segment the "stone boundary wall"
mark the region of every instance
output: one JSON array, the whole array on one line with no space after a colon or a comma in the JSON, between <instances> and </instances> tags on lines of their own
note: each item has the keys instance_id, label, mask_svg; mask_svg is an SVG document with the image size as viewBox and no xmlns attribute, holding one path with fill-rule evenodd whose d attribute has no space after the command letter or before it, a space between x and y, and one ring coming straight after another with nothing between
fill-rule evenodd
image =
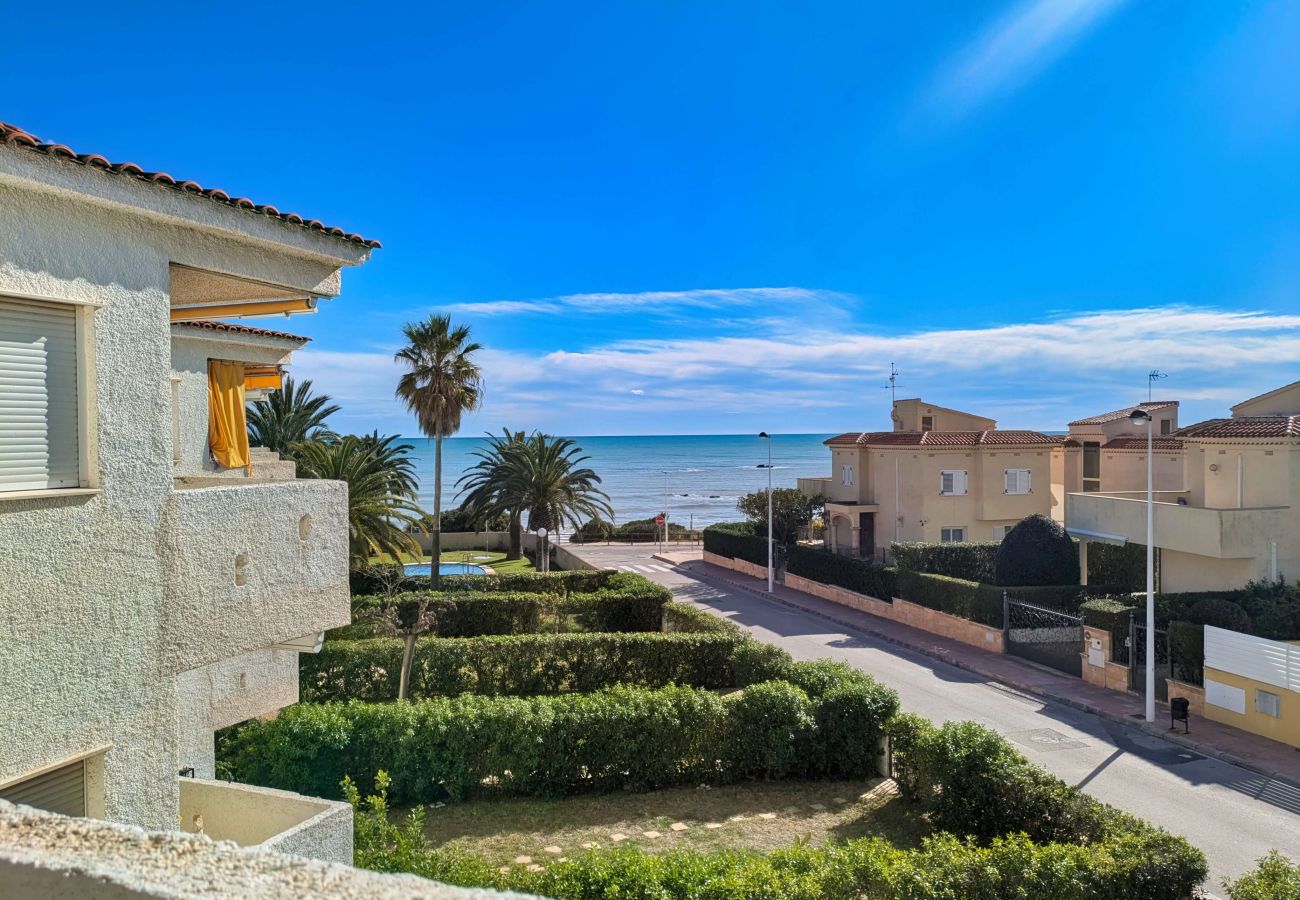
<instances>
[{"instance_id":1,"label":"stone boundary wall","mask_svg":"<svg viewBox=\"0 0 1300 900\"><path fill-rule=\"evenodd\" d=\"M1002 630L941 612L898 598L889 602L833 585L825 584L786 572L783 582L785 586L821 599L865 613L894 621L991 652L1005 653ZM724 557L705 550L704 562L757 578L766 578L766 568L743 560Z\"/></svg>"},{"instance_id":2,"label":"stone boundary wall","mask_svg":"<svg viewBox=\"0 0 1300 900\"><path fill-rule=\"evenodd\" d=\"M1189 714L1204 717L1205 713L1205 687L1188 684L1172 678L1166 678L1168 692L1167 696L1172 699L1180 696L1189 700Z\"/></svg>"}]
</instances>

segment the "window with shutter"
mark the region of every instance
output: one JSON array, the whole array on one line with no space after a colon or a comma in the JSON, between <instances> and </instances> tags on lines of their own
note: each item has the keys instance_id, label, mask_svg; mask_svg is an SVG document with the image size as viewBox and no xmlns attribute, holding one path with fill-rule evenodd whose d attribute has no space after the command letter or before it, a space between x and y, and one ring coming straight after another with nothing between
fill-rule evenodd
<instances>
[{"instance_id":1,"label":"window with shutter","mask_svg":"<svg viewBox=\"0 0 1300 900\"><path fill-rule=\"evenodd\" d=\"M943 527L941 530L941 543L958 542L964 542L965 538L965 527Z\"/></svg>"},{"instance_id":2,"label":"window with shutter","mask_svg":"<svg viewBox=\"0 0 1300 900\"><path fill-rule=\"evenodd\" d=\"M10 802L64 815L81 817L86 815L85 778L85 760L80 760L69 765L60 767L25 780L0 788L0 798Z\"/></svg>"},{"instance_id":3,"label":"window with shutter","mask_svg":"<svg viewBox=\"0 0 1300 900\"><path fill-rule=\"evenodd\" d=\"M940 489L941 495L965 495L967 491L967 470L944 470L940 472L941 478Z\"/></svg>"},{"instance_id":4,"label":"window with shutter","mask_svg":"<svg viewBox=\"0 0 1300 900\"><path fill-rule=\"evenodd\" d=\"M1004 473L1005 484L1004 491L1008 494L1027 494L1031 492L1031 471L1027 469L1007 469Z\"/></svg>"},{"instance_id":5,"label":"window with shutter","mask_svg":"<svg viewBox=\"0 0 1300 900\"><path fill-rule=\"evenodd\" d=\"M77 310L73 306L0 297L0 492L80 487L78 418Z\"/></svg>"}]
</instances>

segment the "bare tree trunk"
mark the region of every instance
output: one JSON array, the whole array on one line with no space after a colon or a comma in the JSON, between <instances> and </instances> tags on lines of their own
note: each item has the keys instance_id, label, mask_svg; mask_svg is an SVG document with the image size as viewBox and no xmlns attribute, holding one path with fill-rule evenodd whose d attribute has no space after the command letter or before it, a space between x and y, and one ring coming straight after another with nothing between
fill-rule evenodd
<instances>
[{"instance_id":1,"label":"bare tree trunk","mask_svg":"<svg viewBox=\"0 0 1300 900\"><path fill-rule=\"evenodd\" d=\"M416 638L414 631L404 635L404 646L399 679L398 699L403 700L407 698L410 675Z\"/></svg>"},{"instance_id":2,"label":"bare tree trunk","mask_svg":"<svg viewBox=\"0 0 1300 900\"><path fill-rule=\"evenodd\" d=\"M509 545L507 559L512 560L522 559L522 531L521 512L511 512L509 524Z\"/></svg>"},{"instance_id":3,"label":"bare tree trunk","mask_svg":"<svg viewBox=\"0 0 1300 900\"><path fill-rule=\"evenodd\" d=\"M431 535L431 562L430 583L432 591L437 591L440 586L440 578L439 567L441 551L441 486L442 464L442 434L435 434L435 470L434 493L433 528Z\"/></svg>"}]
</instances>

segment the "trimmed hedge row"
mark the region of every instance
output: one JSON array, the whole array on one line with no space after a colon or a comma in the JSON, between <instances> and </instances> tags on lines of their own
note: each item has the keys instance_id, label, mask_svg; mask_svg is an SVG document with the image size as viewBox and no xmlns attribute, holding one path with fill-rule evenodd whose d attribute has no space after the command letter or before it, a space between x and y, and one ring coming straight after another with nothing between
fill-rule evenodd
<instances>
[{"instance_id":1,"label":"trimmed hedge row","mask_svg":"<svg viewBox=\"0 0 1300 900\"><path fill-rule=\"evenodd\" d=\"M940 575L974 582L993 583L994 560L1000 543L953 542L945 543L911 542L898 542L890 545L896 567L901 571Z\"/></svg>"},{"instance_id":2,"label":"trimmed hedge row","mask_svg":"<svg viewBox=\"0 0 1300 900\"><path fill-rule=\"evenodd\" d=\"M429 599L434 613L434 622L429 633L441 637L467 637L504 634L525 634L548 630L582 630L607 632L660 631L662 626L663 607L673 599L668 589L634 573L607 573L602 589L586 593L571 592L566 595L541 593L456 591L403 593L395 596L353 596L352 601L354 624L331 633L332 637L357 639L375 635L375 628L364 621L384 609L399 609Z\"/></svg>"},{"instance_id":3,"label":"trimmed hedge row","mask_svg":"<svg viewBox=\"0 0 1300 900\"><path fill-rule=\"evenodd\" d=\"M467 695L398 703L299 704L286 709L274 720L248 722L222 742L222 768L240 781L337 799L344 775L370 785L380 770L391 772L394 803L418 803L490 792L518 795L557 796L581 791L640 790L679 784L717 784L752 778L857 778L871 775L879 758L874 750L899 706L896 693L847 666L827 679L833 686L816 698L788 681L761 682L726 700L712 691L683 687L651 689L621 686L591 693L523 698ZM788 667L803 673L809 664Z\"/></svg>"},{"instance_id":4,"label":"trimmed hedge row","mask_svg":"<svg viewBox=\"0 0 1300 900\"><path fill-rule=\"evenodd\" d=\"M657 689L674 683L710 689L730 688L779 676L791 660L784 651L737 634L689 634L628 633L624 634L536 634L466 638L423 638L415 641L409 699L465 694L533 696L571 692L590 692L622 683ZM300 666L301 698L306 702L355 700L382 703L396 698L404 642L394 637L367 640L327 641L318 654L302 656Z\"/></svg>"},{"instance_id":5,"label":"trimmed hedge row","mask_svg":"<svg viewBox=\"0 0 1300 900\"><path fill-rule=\"evenodd\" d=\"M730 558L738 558L759 565L767 566L768 554L767 537L755 535L751 524L746 522L738 523L719 523L706 527L703 532L703 549L707 552Z\"/></svg>"},{"instance_id":6,"label":"trimmed hedge row","mask_svg":"<svg viewBox=\"0 0 1300 900\"><path fill-rule=\"evenodd\" d=\"M896 594L897 586L896 582L897 570L864 560L833 553L829 551L798 546L793 546L788 549L786 572L821 583L834 585L889 602Z\"/></svg>"},{"instance_id":7,"label":"trimmed hedge row","mask_svg":"<svg viewBox=\"0 0 1300 900\"><path fill-rule=\"evenodd\" d=\"M520 572L486 575L447 575L440 578L440 591L505 592L543 593L564 595L570 592L593 592L607 587L609 580L619 574L614 569L576 570L546 573L532 572ZM429 576L405 576L398 565L387 564L367 567L350 572L350 587L352 595L379 595L390 591L394 593L428 591Z\"/></svg>"},{"instance_id":8,"label":"trimmed hedge row","mask_svg":"<svg viewBox=\"0 0 1300 900\"><path fill-rule=\"evenodd\" d=\"M670 602L663 607L663 631L667 633L715 633L740 634L744 631L731 620L717 616L701 608L678 602Z\"/></svg>"},{"instance_id":9,"label":"trimmed hedge row","mask_svg":"<svg viewBox=\"0 0 1300 900\"><path fill-rule=\"evenodd\" d=\"M1002 588L951 577L900 570L897 580L899 597L913 603L941 612L967 619L994 628L1003 628L1003 615Z\"/></svg>"}]
</instances>

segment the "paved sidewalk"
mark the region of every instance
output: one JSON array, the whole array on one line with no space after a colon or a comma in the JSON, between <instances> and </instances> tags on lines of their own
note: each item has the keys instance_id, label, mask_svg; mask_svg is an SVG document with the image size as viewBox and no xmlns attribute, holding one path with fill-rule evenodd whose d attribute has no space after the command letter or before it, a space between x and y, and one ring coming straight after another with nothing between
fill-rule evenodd
<instances>
[{"instance_id":1,"label":"paved sidewalk","mask_svg":"<svg viewBox=\"0 0 1300 900\"><path fill-rule=\"evenodd\" d=\"M698 553L664 553L655 557L678 566L690 575L727 583L751 593L821 616L830 621L866 632L1024 692L1048 699L1141 729L1159 737L1294 786L1300 786L1300 751L1277 742L1195 716L1190 720L1190 734L1169 730L1169 706L1157 703L1156 721L1150 725L1142 721L1144 708L1141 696L1102 689L1076 678L1013 656L992 653L902 624L850 609L778 584L772 596L767 593L765 581L703 562Z\"/></svg>"}]
</instances>

